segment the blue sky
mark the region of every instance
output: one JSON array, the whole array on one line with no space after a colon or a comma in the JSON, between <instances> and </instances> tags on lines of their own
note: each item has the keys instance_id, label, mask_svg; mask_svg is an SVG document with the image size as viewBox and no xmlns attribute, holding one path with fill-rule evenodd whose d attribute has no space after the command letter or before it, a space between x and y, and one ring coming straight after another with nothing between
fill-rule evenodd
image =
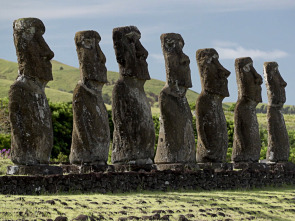
<instances>
[{"instance_id":1,"label":"blue sky","mask_svg":"<svg viewBox=\"0 0 295 221\"><path fill-rule=\"evenodd\" d=\"M52 0L48 1L32 0L1 0L0 17L0 58L12 61L16 61L15 49L13 44L12 29L12 24L15 19L26 17L36 17L41 19L46 27L45 39L55 54L54 59L69 65L78 67L78 61L74 41L74 36L77 31L88 30L96 30L102 37L100 45L107 58L106 67L111 71L118 71L118 66L115 57L112 40L112 28L130 25L136 25L142 34L141 43L149 51L148 63L151 77L165 81L165 66L160 43L160 35L164 33L173 32L181 34L185 42L184 51L190 58L190 65L194 91L201 92L200 79L195 57L196 50L203 48L214 48L218 51L221 64L230 71L229 84L230 97L223 101L228 102L235 102L237 98L237 90L234 63L235 58L247 56L252 57L256 70L263 76L263 62L268 61L278 61L280 73L287 83L287 104L295 104L295 71L293 67L295 51L295 29L294 25L295 17L295 0L289 0L175 0L151 0L147 1L139 0ZM266 89L263 83L263 102L267 103Z\"/></svg>"}]
</instances>

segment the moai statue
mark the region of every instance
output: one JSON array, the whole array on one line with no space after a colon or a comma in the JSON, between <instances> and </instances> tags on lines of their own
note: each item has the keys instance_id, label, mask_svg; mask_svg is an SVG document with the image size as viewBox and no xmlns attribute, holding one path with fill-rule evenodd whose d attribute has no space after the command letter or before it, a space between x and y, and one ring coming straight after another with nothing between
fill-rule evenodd
<instances>
[{"instance_id":1,"label":"moai statue","mask_svg":"<svg viewBox=\"0 0 295 221\"><path fill-rule=\"evenodd\" d=\"M229 96L228 87L228 78L231 73L219 63L219 56L216 50L211 48L197 50L196 57L199 69L202 87L202 91L196 102L196 122L198 135L197 150L197 163L206 163L210 162L215 163L220 163L225 162L228 145L228 139L226 119L222 107L222 102L224 98Z\"/></svg>"},{"instance_id":2,"label":"moai statue","mask_svg":"<svg viewBox=\"0 0 295 221\"><path fill-rule=\"evenodd\" d=\"M95 31L82 31L76 33L75 38L76 47L79 60L81 78L76 87L73 94L73 125L72 142L70 158L70 162L73 164L86 164L106 165L108 158L109 147L110 141L110 131L109 127L108 114L102 98L102 89L104 84L107 83L107 70L105 66L106 59L99 45L101 38L99 34Z\"/></svg>"},{"instance_id":3,"label":"moai statue","mask_svg":"<svg viewBox=\"0 0 295 221\"><path fill-rule=\"evenodd\" d=\"M267 161L272 162L287 162L289 157L290 147L288 135L283 115L281 111L286 100L285 89L287 83L282 78L278 69L278 64L275 62L264 62L264 76L266 84L267 89L268 101L267 115L268 121L268 140Z\"/></svg>"},{"instance_id":4,"label":"moai statue","mask_svg":"<svg viewBox=\"0 0 295 221\"><path fill-rule=\"evenodd\" d=\"M53 133L51 113L45 93L45 87L48 82L53 80L52 71L52 66L50 61L54 55L42 36L45 31L45 27L42 21L36 18L23 18L14 21L13 26L13 30L14 42L18 59L19 70L19 74L16 80L11 86L9 93L9 115L11 126L11 159L14 164L19 165L29 165L48 164L53 144Z\"/></svg>"},{"instance_id":5,"label":"moai statue","mask_svg":"<svg viewBox=\"0 0 295 221\"><path fill-rule=\"evenodd\" d=\"M115 84L112 96L112 112L114 127L112 153L112 162L115 164L136 164L140 165L153 164L155 135L154 126L150 106L145 93L144 88L145 81L150 79L146 60L148 53L142 45L140 41L141 34L135 26L128 26L113 29L113 39L116 58L119 65L119 70L120 78Z\"/></svg>"},{"instance_id":6,"label":"moai statue","mask_svg":"<svg viewBox=\"0 0 295 221\"><path fill-rule=\"evenodd\" d=\"M189 63L190 63L189 57L183 53L182 49L184 45L184 41L180 34L171 33L161 34L161 44L165 60L166 72L166 84L162 90L159 97L160 113L160 129L157 150L155 158L155 163L192 163L196 162L196 151L194 134L191 111L185 95L188 88L192 87Z\"/></svg>"},{"instance_id":7,"label":"moai statue","mask_svg":"<svg viewBox=\"0 0 295 221\"><path fill-rule=\"evenodd\" d=\"M259 127L256 114L256 107L259 102L262 102L261 91L262 78L256 71L253 66L253 60L249 57L242 58L237 58L235 61L235 66L236 76L238 88L238 100L236 104L235 110L234 123L235 128L234 133L234 139L232 157L232 161L236 163L243 162L258 162L260 156L261 144L259 133Z\"/></svg>"}]
</instances>

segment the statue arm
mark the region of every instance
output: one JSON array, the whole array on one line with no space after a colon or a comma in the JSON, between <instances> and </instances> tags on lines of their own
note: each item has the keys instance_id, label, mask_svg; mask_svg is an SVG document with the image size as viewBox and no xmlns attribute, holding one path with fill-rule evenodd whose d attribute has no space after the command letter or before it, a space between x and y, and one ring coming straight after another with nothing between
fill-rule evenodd
<instances>
[{"instance_id":1,"label":"statue arm","mask_svg":"<svg viewBox=\"0 0 295 221\"><path fill-rule=\"evenodd\" d=\"M88 130L90 121L91 121L91 115L87 109L85 105L83 100L86 100L82 98L84 97L80 97L76 99L74 99L73 104L73 117L74 125L73 123L74 128L73 129L75 132L75 136L77 136L78 140L80 140L84 145L88 145L90 137L89 136ZM74 132L73 135L74 137Z\"/></svg>"},{"instance_id":2,"label":"statue arm","mask_svg":"<svg viewBox=\"0 0 295 221\"><path fill-rule=\"evenodd\" d=\"M24 127L24 123L23 121L25 120L23 114L23 108L26 108L18 102L19 98L22 97L21 94L17 93L17 91L11 91L10 93L9 112L9 116L11 127L13 134L24 135L25 128ZM21 136L18 138L22 137L24 136Z\"/></svg>"},{"instance_id":3,"label":"statue arm","mask_svg":"<svg viewBox=\"0 0 295 221\"><path fill-rule=\"evenodd\" d=\"M196 124L198 135L198 140L200 139L206 148L209 144L207 139L207 135L205 131L204 118L204 117L203 113L198 111L197 114Z\"/></svg>"}]
</instances>

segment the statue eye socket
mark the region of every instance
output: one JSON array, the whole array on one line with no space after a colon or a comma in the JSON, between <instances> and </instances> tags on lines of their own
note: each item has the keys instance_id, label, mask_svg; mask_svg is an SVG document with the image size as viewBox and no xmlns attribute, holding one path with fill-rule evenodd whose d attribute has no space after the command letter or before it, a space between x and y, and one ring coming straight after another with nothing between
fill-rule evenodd
<instances>
[{"instance_id":1,"label":"statue eye socket","mask_svg":"<svg viewBox=\"0 0 295 221\"><path fill-rule=\"evenodd\" d=\"M245 72L249 72L250 71L250 67L247 65L243 67L243 69Z\"/></svg>"},{"instance_id":2,"label":"statue eye socket","mask_svg":"<svg viewBox=\"0 0 295 221\"><path fill-rule=\"evenodd\" d=\"M209 65L212 61L212 57L210 57L207 61L207 62Z\"/></svg>"},{"instance_id":3,"label":"statue eye socket","mask_svg":"<svg viewBox=\"0 0 295 221\"><path fill-rule=\"evenodd\" d=\"M95 40L91 39L84 39L82 42L82 44L85 48L90 49L94 48L94 44Z\"/></svg>"},{"instance_id":4,"label":"statue eye socket","mask_svg":"<svg viewBox=\"0 0 295 221\"><path fill-rule=\"evenodd\" d=\"M252 64L253 63L250 63L246 64L243 68L243 69L245 72L249 72L250 71L250 67Z\"/></svg>"},{"instance_id":5,"label":"statue eye socket","mask_svg":"<svg viewBox=\"0 0 295 221\"><path fill-rule=\"evenodd\" d=\"M165 47L168 51L172 51L175 47L175 43L173 42L167 42L166 44L165 42Z\"/></svg>"}]
</instances>

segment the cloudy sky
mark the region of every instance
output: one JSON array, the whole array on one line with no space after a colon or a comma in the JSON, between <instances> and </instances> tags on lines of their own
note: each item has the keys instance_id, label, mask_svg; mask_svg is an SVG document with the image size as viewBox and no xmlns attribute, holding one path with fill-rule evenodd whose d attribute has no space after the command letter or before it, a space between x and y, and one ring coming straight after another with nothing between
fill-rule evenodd
<instances>
[{"instance_id":1,"label":"cloudy sky","mask_svg":"<svg viewBox=\"0 0 295 221\"><path fill-rule=\"evenodd\" d=\"M36 17L41 19L46 27L45 39L55 54L54 59L69 65L79 67L73 38L76 32L84 30L95 30L100 33L102 39L100 45L107 58L107 69L113 71L118 71L118 66L115 58L112 41L112 28L130 25L136 25L142 34L141 42L149 52L148 63L151 77L165 81L165 66L160 44L160 35L164 33L173 32L181 34L185 42L184 51L190 58L190 65L193 83L193 90L200 92L201 90L199 75L195 57L196 50L203 48L214 48L218 51L221 64L231 72L229 80L230 97L223 101L228 102L235 102L237 98L237 90L234 63L235 58L247 56L252 57L256 70L263 76L263 61L278 61L281 74L287 83L287 104L295 104L295 70L293 66L295 55L295 29L294 25L295 17L295 0L245 0L241 1L235 0L151 0L147 1L139 0L52 0L48 1L32 0L0 0L0 58L16 62L15 50L12 35L12 26L13 20L24 17ZM263 84L263 102L267 102L266 90Z\"/></svg>"}]
</instances>

